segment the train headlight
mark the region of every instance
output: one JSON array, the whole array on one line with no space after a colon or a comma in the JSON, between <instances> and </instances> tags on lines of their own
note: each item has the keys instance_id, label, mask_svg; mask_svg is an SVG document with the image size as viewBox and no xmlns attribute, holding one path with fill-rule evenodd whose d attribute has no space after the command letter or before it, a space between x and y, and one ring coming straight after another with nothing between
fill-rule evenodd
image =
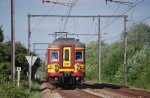
<instances>
[{"instance_id":1,"label":"train headlight","mask_svg":"<svg viewBox=\"0 0 150 98\"><path fill-rule=\"evenodd\" d=\"M76 64L76 69L79 71L81 67L81 65L80 64Z\"/></svg>"},{"instance_id":2,"label":"train headlight","mask_svg":"<svg viewBox=\"0 0 150 98\"><path fill-rule=\"evenodd\" d=\"M58 64L54 64L55 71L58 71L59 67L59 65Z\"/></svg>"},{"instance_id":3,"label":"train headlight","mask_svg":"<svg viewBox=\"0 0 150 98\"><path fill-rule=\"evenodd\" d=\"M79 68L82 66L80 64L76 64L76 67Z\"/></svg>"}]
</instances>

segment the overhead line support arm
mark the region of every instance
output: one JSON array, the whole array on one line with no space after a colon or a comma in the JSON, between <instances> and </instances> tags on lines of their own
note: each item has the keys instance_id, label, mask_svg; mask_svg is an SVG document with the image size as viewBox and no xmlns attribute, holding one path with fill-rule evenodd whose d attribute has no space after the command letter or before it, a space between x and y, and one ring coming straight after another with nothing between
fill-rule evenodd
<instances>
[{"instance_id":1,"label":"overhead line support arm","mask_svg":"<svg viewBox=\"0 0 150 98\"><path fill-rule=\"evenodd\" d=\"M66 15L30 15L30 17L55 17L53 18L59 17L57 18L62 17L68 18L66 17L73 18L97 18L102 17L100 18L104 17L103 18L109 17L107 18L120 17L127 17L127 15L99 15L95 16L91 15L91 16L86 15L88 16L82 15L84 16L74 15L68 15L70 16Z\"/></svg>"}]
</instances>

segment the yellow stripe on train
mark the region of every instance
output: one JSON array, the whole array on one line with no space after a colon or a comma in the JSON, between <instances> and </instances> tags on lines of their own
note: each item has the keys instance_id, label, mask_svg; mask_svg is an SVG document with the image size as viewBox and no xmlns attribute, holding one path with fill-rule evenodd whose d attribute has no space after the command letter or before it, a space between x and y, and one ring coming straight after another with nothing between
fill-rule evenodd
<instances>
[{"instance_id":1,"label":"yellow stripe on train","mask_svg":"<svg viewBox=\"0 0 150 98\"><path fill-rule=\"evenodd\" d=\"M75 69L59 69L59 72L74 72Z\"/></svg>"},{"instance_id":2,"label":"yellow stripe on train","mask_svg":"<svg viewBox=\"0 0 150 98\"><path fill-rule=\"evenodd\" d=\"M58 69L58 72L77 72L77 68L78 70L77 65L81 66L80 67L78 67L82 69L86 67L85 66L84 64L76 64L75 63L74 68L70 69L70 68L63 69L63 68ZM48 72L55 72L55 69L54 64L49 64L48 67Z\"/></svg>"}]
</instances>

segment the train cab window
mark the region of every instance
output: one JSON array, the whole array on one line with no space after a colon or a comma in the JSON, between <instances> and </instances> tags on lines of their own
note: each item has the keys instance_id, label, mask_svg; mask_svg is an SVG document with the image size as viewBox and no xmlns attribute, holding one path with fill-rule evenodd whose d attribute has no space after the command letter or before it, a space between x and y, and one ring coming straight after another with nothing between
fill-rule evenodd
<instances>
[{"instance_id":1,"label":"train cab window","mask_svg":"<svg viewBox=\"0 0 150 98\"><path fill-rule=\"evenodd\" d=\"M75 60L78 61L83 61L83 52L81 51L76 51L75 54Z\"/></svg>"},{"instance_id":2,"label":"train cab window","mask_svg":"<svg viewBox=\"0 0 150 98\"><path fill-rule=\"evenodd\" d=\"M65 51L65 61L69 61L69 50L67 48Z\"/></svg>"},{"instance_id":3,"label":"train cab window","mask_svg":"<svg viewBox=\"0 0 150 98\"><path fill-rule=\"evenodd\" d=\"M50 56L51 60L52 61L59 61L59 51L51 51L50 55L51 57Z\"/></svg>"}]
</instances>

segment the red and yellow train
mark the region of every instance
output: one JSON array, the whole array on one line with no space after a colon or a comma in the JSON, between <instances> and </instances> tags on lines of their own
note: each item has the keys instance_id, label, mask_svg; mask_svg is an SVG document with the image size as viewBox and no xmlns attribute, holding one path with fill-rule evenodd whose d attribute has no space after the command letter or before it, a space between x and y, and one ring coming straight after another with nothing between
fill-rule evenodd
<instances>
[{"instance_id":1,"label":"red and yellow train","mask_svg":"<svg viewBox=\"0 0 150 98\"><path fill-rule=\"evenodd\" d=\"M47 62L46 66L47 72L47 78L48 80L53 79L57 81L58 83L63 84L74 84L80 82L80 83L84 80L85 74L85 44L82 43L78 41L73 38L59 38L53 42L49 44L47 51Z\"/></svg>"}]
</instances>

